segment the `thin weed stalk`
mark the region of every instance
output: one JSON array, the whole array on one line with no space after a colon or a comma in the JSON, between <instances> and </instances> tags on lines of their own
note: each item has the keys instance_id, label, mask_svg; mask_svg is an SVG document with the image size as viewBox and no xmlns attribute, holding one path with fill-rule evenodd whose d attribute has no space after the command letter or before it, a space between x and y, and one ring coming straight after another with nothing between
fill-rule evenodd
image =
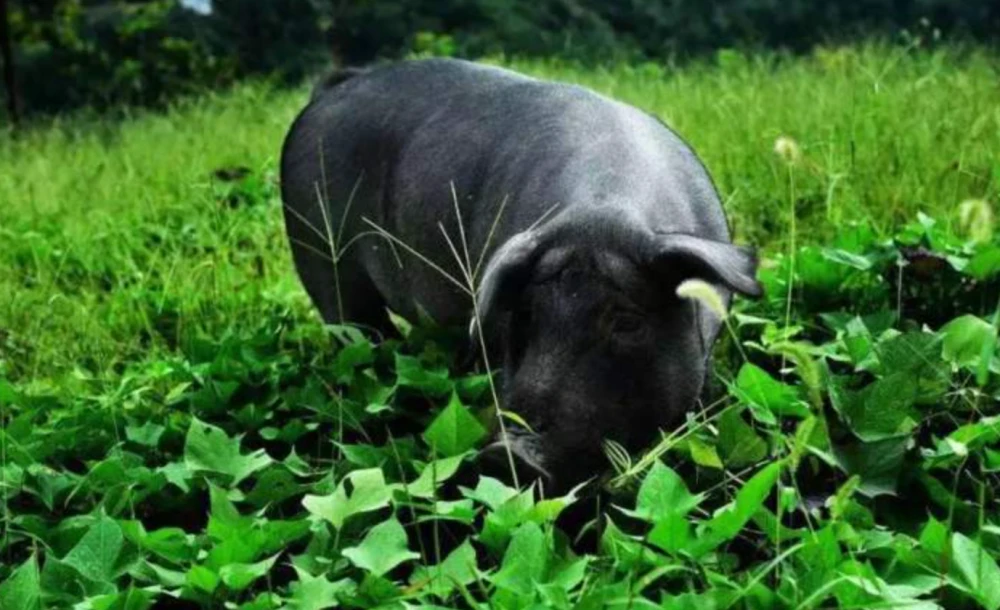
<instances>
[{"instance_id":1,"label":"thin weed stalk","mask_svg":"<svg viewBox=\"0 0 1000 610\"><path fill-rule=\"evenodd\" d=\"M502 201L497 213L492 222L489 234L478 257L475 265L473 265L456 190L453 184L451 190L456 219L459 227L460 250L441 222L438 227L461 273L461 280L377 223L365 216L361 220L372 228L372 232L401 248L435 271L443 278L469 297L473 305L474 328L479 330L475 335L480 353L487 376L493 407L496 414L500 439L504 447L514 487L520 487L508 432L504 420L506 414L501 405L493 374L482 326L482 319L476 284L478 274L507 203L506 196ZM553 205L531 227L537 226L542 222L556 209L557 205Z\"/></svg>"}]
</instances>

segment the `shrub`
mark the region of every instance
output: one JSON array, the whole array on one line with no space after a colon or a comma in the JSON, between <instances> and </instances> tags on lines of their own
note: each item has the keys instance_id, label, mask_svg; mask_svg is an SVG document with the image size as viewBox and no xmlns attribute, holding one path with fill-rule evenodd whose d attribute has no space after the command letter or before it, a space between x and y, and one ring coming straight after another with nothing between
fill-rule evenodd
<instances>
[{"instance_id":1,"label":"shrub","mask_svg":"<svg viewBox=\"0 0 1000 610\"><path fill-rule=\"evenodd\" d=\"M176 95L229 84L239 77L262 74L273 75L287 81L300 80L325 55L318 11L309 0L215 0L212 13L206 17L181 7L176 0L149 0L142 2L90 2L86 0L14 0L11 24L24 109L29 113L52 112L82 106L104 109L124 104L156 104Z\"/></svg>"},{"instance_id":2,"label":"shrub","mask_svg":"<svg viewBox=\"0 0 1000 610\"><path fill-rule=\"evenodd\" d=\"M944 33L988 40L1000 27L1000 4L990 0L863 0L835 0L819 3L808 0L727 0L719 3L696 0L533 0L392 0L215 0L208 15L183 8L178 0L12 0L11 27L26 112L52 112L85 105L100 109L123 104L154 104L180 93L223 85L248 75L269 75L293 83L331 60L354 64L411 53L478 57L500 55L561 56L590 62L689 56L731 47L780 47L801 51L818 43L876 33L901 35L912 41L927 41Z\"/></svg>"}]
</instances>

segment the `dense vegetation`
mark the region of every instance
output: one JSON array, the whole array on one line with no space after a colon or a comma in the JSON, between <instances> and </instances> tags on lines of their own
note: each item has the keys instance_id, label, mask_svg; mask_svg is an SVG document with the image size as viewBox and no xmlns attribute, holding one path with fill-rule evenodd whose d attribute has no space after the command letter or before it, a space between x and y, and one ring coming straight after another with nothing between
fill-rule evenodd
<instances>
[{"instance_id":1,"label":"dense vegetation","mask_svg":"<svg viewBox=\"0 0 1000 610\"><path fill-rule=\"evenodd\" d=\"M733 0L706 2L699 0L637 0L617 3L600 0L436 0L211 0L10 0L11 24L23 109L29 113L53 112L75 107L116 108L122 104L155 104L180 94L219 86L250 75L267 75L279 81L296 83L315 68L332 62L363 63L416 51L472 57L495 55L547 57L552 55L594 62L646 59L661 62L697 56L723 48L778 48L804 52L820 42L844 42L871 33L912 44L935 45L942 35L948 40L975 39L992 43L1000 25L1000 5L990 0L876 0L796 1ZM182 5L211 5L211 13L203 15Z\"/></svg>"},{"instance_id":2,"label":"dense vegetation","mask_svg":"<svg viewBox=\"0 0 1000 610\"><path fill-rule=\"evenodd\" d=\"M348 60L361 61L411 48L421 32L447 36L458 53L475 56L494 53L571 56L584 59L605 59L610 55L651 58L693 55L722 48L751 46L807 50L820 41L843 41L864 33L933 40L941 33L970 36L988 40L1000 20L1000 8L986 0L871 0L864 2L794 0L780 3L766 0L727 0L715 3L696 0L632 0L612 3L599 0L544 0L528 3L517 0L456 0L430 3L419 0L403 0L390 3L373 1L352 2L342 5L332 21L331 34L337 49Z\"/></svg>"},{"instance_id":3,"label":"dense vegetation","mask_svg":"<svg viewBox=\"0 0 1000 610\"><path fill-rule=\"evenodd\" d=\"M1000 361L997 356L1000 249L991 206L1000 191L997 57L983 53L848 46L793 59L725 53L673 73L649 63L596 70L550 61L516 63L523 71L585 83L656 112L688 137L714 173L740 241L763 246L765 301L738 303L718 351L719 393L646 455L625 456L611 448L599 512L588 497L547 498L480 476L474 452L495 423L485 375L458 367L445 334L398 321L401 337L373 344L349 328L320 325L290 267L273 172L282 134L307 93L250 84L114 123L71 119L0 140L0 454L0 608L328 607L1000 608L1000 512L995 491L1000 463ZM568 517L590 524L577 541Z\"/></svg>"},{"instance_id":4,"label":"dense vegetation","mask_svg":"<svg viewBox=\"0 0 1000 610\"><path fill-rule=\"evenodd\" d=\"M136 2L70 0L13 0L10 18L22 111L27 114L52 113L85 106L100 110L115 109L123 105L159 104L176 97L228 85L247 75L268 75L284 83L295 83L331 57L324 46L316 12L309 0L228 0L216 3L211 15L202 15L182 7L177 0L151 0Z\"/></svg>"}]
</instances>

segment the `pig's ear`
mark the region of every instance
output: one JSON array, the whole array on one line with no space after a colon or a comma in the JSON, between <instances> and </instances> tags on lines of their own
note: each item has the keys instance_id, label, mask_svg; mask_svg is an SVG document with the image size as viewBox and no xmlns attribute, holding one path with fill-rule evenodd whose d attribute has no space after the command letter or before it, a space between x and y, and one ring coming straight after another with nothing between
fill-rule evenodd
<instances>
[{"instance_id":1,"label":"pig's ear","mask_svg":"<svg viewBox=\"0 0 1000 610\"><path fill-rule=\"evenodd\" d=\"M483 325L498 312L511 306L523 287L530 279L533 267L540 253L539 237L536 231L528 230L513 236L494 253L484 271L476 295L479 320ZM470 335L474 337L477 329L477 320L474 314L470 324Z\"/></svg>"},{"instance_id":2,"label":"pig's ear","mask_svg":"<svg viewBox=\"0 0 1000 610\"><path fill-rule=\"evenodd\" d=\"M658 273L667 274L678 283L687 279L697 278L712 283L721 285L731 290L747 296L758 297L762 295L762 288L756 279L757 261L756 253L753 249L685 234L670 234L662 233L656 235L656 244L653 263Z\"/></svg>"}]
</instances>

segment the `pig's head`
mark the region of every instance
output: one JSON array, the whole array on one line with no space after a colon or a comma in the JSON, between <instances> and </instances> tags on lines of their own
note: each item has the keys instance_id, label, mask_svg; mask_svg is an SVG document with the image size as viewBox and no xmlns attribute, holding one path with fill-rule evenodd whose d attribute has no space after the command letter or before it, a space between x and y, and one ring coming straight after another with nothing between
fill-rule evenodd
<instances>
[{"instance_id":1,"label":"pig's head","mask_svg":"<svg viewBox=\"0 0 1000 610\"><path fill-rule=\"evenodd\" d=\"M752 251L726 243L678 233L659 233L619 219L603 222L556 222L515 235L497 250L486 269L479 290L479 316L488 348L502 367L501 401L503 408L518 414L531 430L507 423L507 444L500 438L484 450L483 459L505 469L512 459L523 475L541 475L550 489L563 489L596 475L607 465L602 441L614 440L633 452L647 446L667 426L695 404L704 382L709 351L722 322L702 304L676 296L676 288L683 280L699 278L717 287L727 302L732 291L755 296L761 293L755 278L756 260Z\"/></svg>"}]
</instances>

